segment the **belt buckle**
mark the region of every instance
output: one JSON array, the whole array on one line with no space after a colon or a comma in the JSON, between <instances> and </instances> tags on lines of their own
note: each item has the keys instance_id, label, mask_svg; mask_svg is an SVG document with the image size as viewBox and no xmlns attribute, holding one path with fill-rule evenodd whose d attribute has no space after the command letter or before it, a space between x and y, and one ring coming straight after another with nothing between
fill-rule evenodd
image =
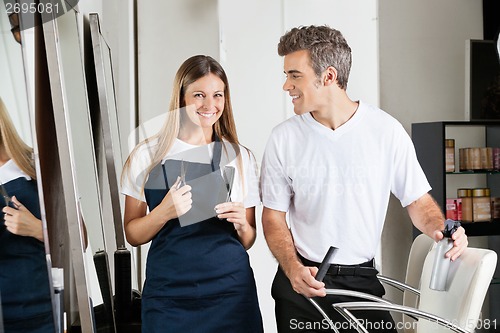
<instances>
[{"instance_id":1,"label":"belt buckle","mask_svg":"<svg viewBox=\"0 0 500 333\"><path fill-rule=\"evenodd\" d=\"M337 275L340 275L341 269L341 265L339 265L338 264Z\"/></svg>"}]
</instances>

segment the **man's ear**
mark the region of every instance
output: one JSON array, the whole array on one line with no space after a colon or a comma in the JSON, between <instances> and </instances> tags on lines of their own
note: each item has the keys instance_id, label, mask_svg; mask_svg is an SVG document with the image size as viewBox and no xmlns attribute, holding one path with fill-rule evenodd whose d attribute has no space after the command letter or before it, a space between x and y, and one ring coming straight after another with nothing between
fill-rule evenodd
<instances>
[{"instance_id":1,"label":"man's ear","mask_svg":"<svg viewBox=\"0 0 500 333\"><path fill-rule=\"evenodd\" d=\"M336 84L337 80L337 71L334 67L330 66L324 71L323 82L323 84L326 86L333 85L331 84Z\"/></svg>"}]
</instances>

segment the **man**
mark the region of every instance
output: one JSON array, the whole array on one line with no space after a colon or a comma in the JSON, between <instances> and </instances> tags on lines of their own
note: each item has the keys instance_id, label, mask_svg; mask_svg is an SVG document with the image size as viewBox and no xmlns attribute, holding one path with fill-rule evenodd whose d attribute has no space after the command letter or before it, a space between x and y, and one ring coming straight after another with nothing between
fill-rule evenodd
<instances>
[{"instance_id":1,"label":"man","mask_svg":"<svg viewBox=\"0 0 500 333\"><path fill-rule=\"evenodd\" d=\"M444 218L440 209L428 193L430 187L417 159L411 140L400 123L382 110L359 101L353 101L345 94L351 63L351 50L340 32L325 26L311 26L293 29L281 37L278 47L279 56L284 56L284 70L286 78L283 88L291 97L296 115L274 128L267 145L262 164L261 183L264 209L262 220L266 240L279 265L272 289L279 332L314 332L329 331L322 318L304 297L315 297L331 317L341 320L330 305L347 299L334 296L326 296L325 287L354 290L381 296L386 292L377 279L373 261L380 240L391 191L407 209L413 224L420 230L437 241L443 238ZM367 312L359 315L383 331L395 332L393 320L388 313ZM318 266L330 246L339 248L331 262L332 266L322 283L315 280ZM453 261L463 252L469 242L462 227L453 234L454 246L447 254Z\"/></svg>"}]
</instances>

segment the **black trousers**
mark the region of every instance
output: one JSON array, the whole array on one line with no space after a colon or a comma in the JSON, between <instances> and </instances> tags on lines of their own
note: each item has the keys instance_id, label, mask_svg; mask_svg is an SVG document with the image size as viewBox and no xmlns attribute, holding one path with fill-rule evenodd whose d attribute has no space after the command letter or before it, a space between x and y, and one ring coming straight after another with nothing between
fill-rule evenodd
<instances>
[{"instance_id":1,"label":"black trousers","mask_svg":"<svg viewBox=\"0 0 500 333\"><path fill-rule=\"evenodd\" d=\"M278 332L282 333L295 332L332 332L330 324L304 296L294 291L289 280L279 266L272 287L272 296L275 301L275 310ZM381 297L385 294L384 288L379 281L376 276L340 276L327 274L323 281L327 288L352 290L366 293ZM396 333L395 324L389 312L383 311L353 311L354 316L362 320L369 332L386 333ZM358 332L332 307L332 303L359 301L363 301L362 299L342 296L327 295L326 297L318 297L314 299L326 313L340 332Z\"/></svg>"}]
</instances>

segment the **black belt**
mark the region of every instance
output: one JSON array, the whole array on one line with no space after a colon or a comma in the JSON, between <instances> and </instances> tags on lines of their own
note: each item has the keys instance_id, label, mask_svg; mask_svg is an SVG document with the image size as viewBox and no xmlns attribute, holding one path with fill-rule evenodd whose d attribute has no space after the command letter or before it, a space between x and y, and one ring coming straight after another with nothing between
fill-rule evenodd
<instances>
[{"instance_id":1,"label":"black belt","mask_svg":"<svg viewBox=\"0 0 500 333\"><path fill-rule=\"evenodd\" d=\"M345 265L331 264L327 272L327 275L340 276L376 276L379 272L374 267L374 259L373 259L364 263L356 265ZM320 264L309 260L303 257L299 253L299 257L305 266L312 266L319 267Z\"/></svg>"}]
</instances>

